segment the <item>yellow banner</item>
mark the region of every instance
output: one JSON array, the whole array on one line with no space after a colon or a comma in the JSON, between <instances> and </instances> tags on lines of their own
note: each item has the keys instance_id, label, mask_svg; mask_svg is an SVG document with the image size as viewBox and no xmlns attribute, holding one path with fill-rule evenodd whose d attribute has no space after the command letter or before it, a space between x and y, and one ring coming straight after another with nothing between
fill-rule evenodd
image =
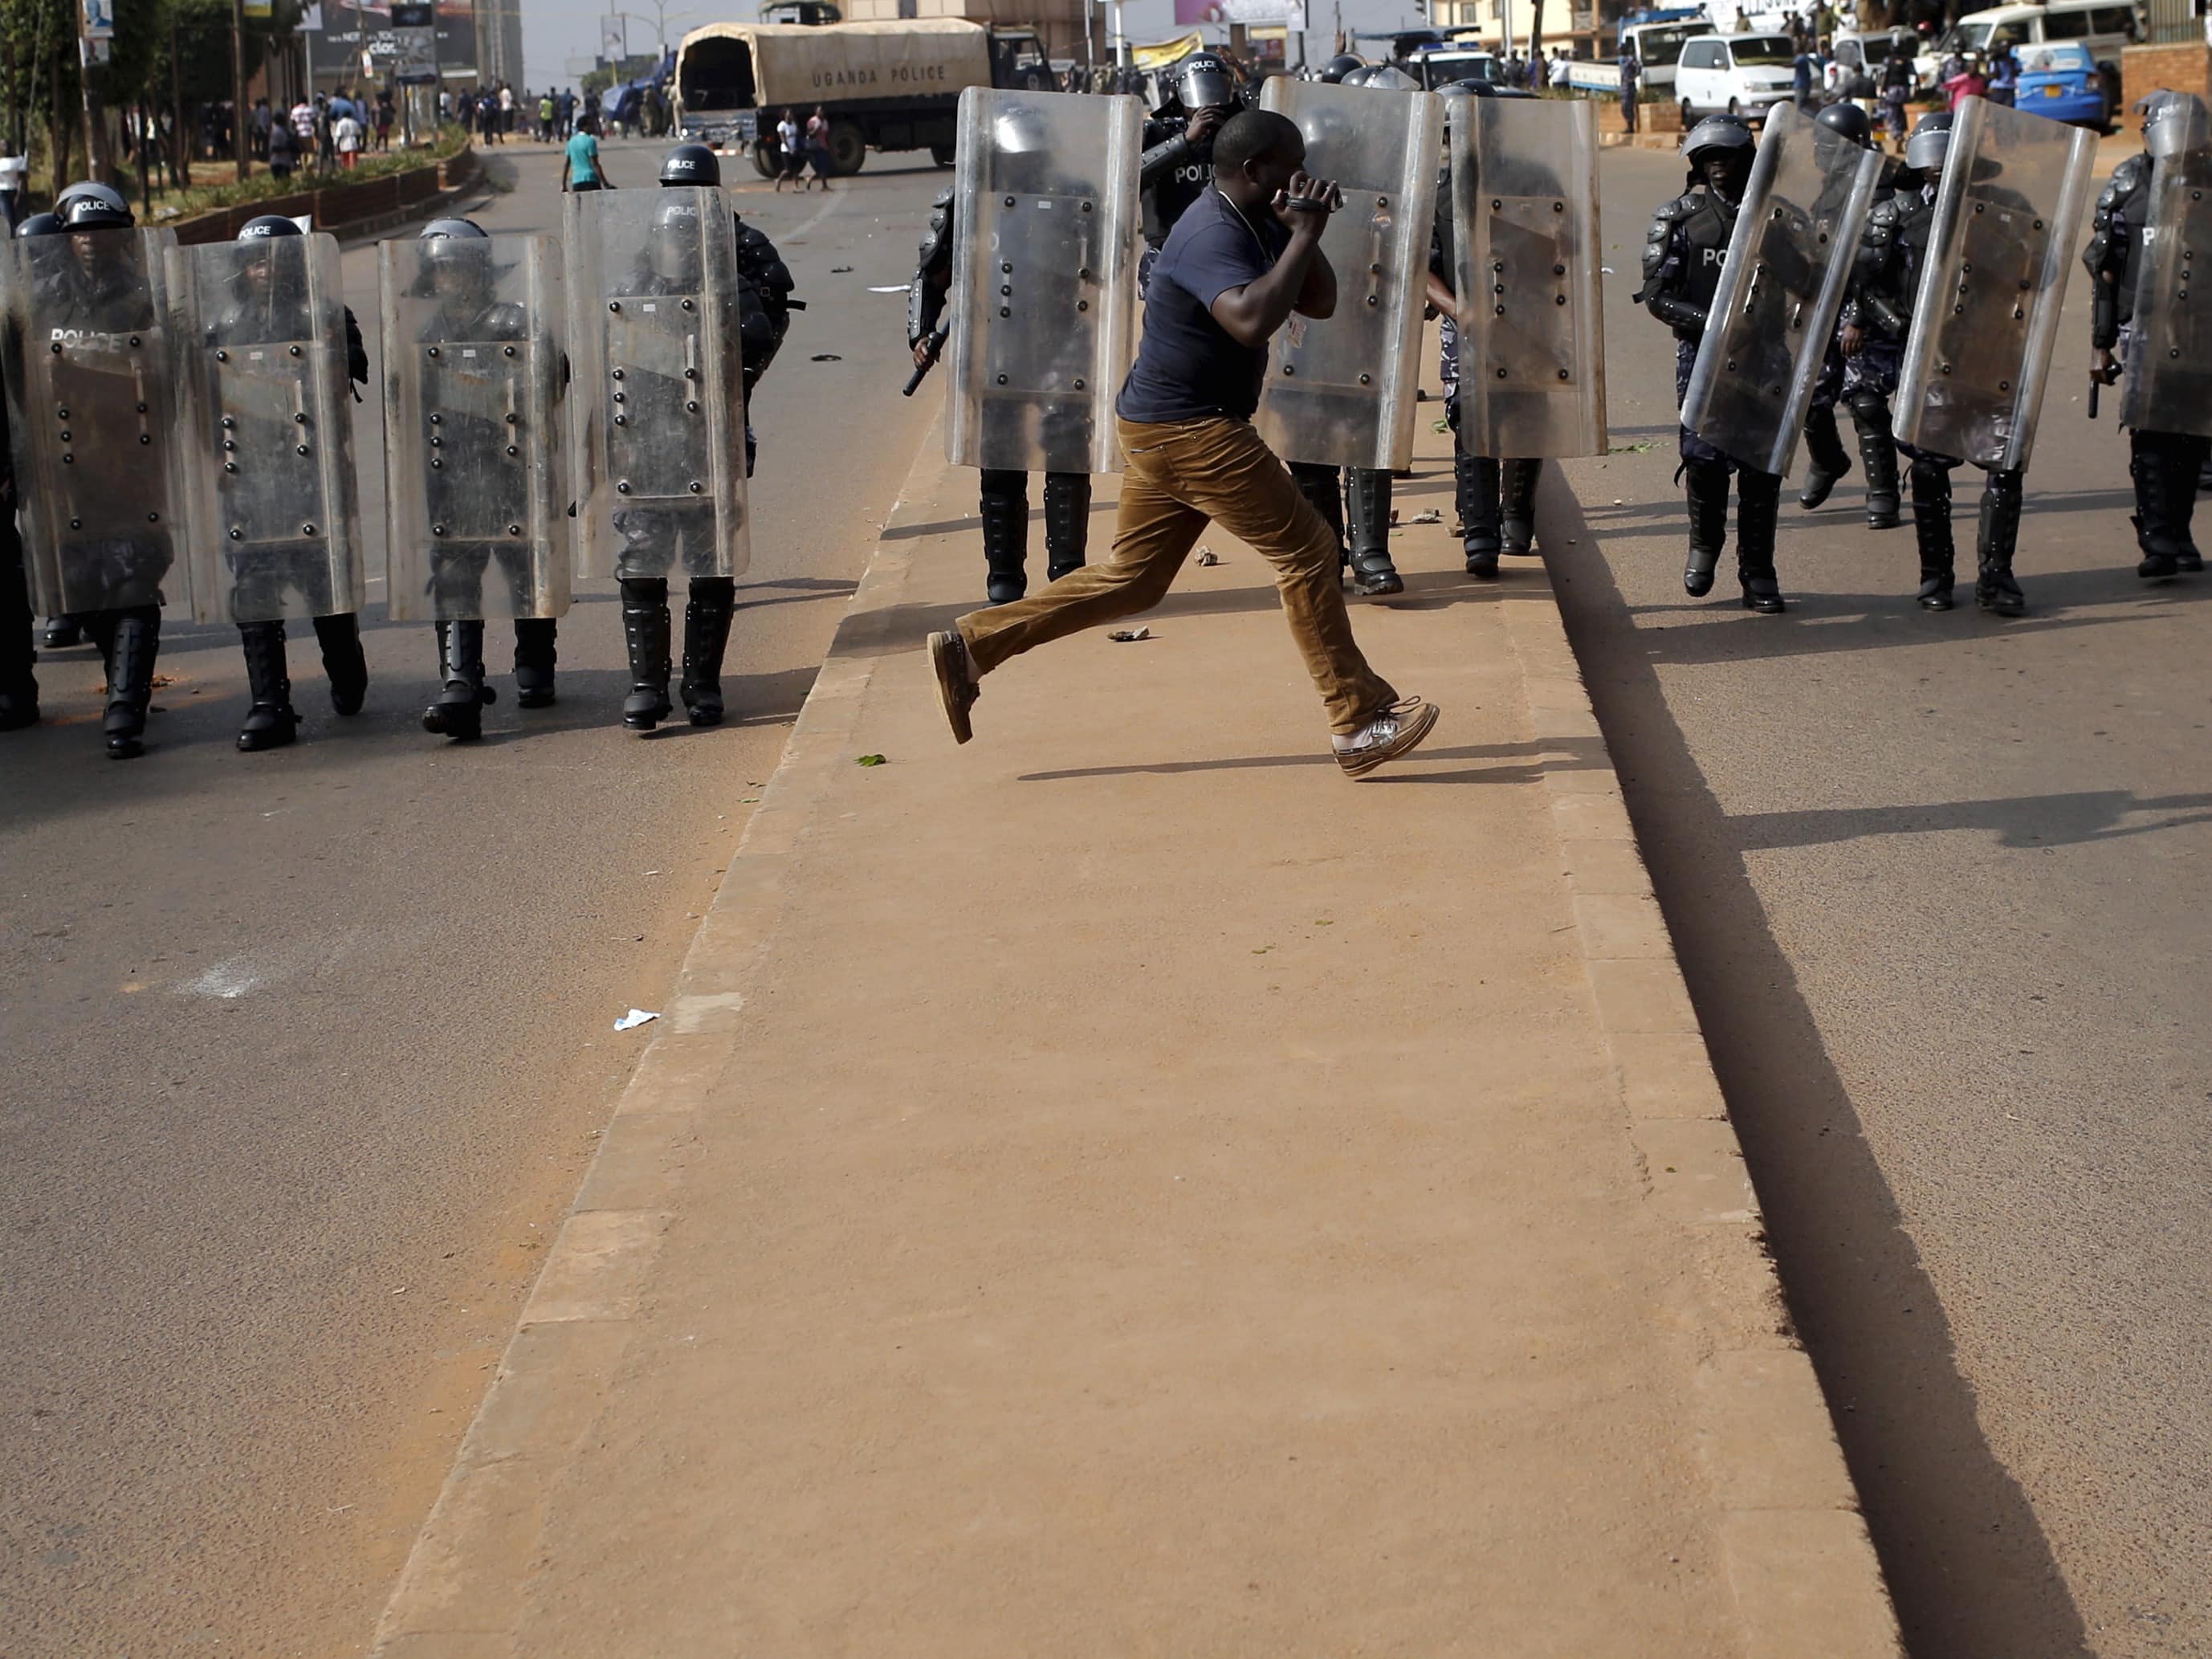
<instances>
[{"instance_id":1,"label":"yellow banner","mask_svg":"<svg viewBox=\"0 0 2212 1659\"><path fill-rule=\"evenodd\" d=\"M246 18L268 20L273 16L273 0L242 0L242 14Z\"/></svg>"},{"instance_id":2,"label":"yellow banner","mask_svg":"<svg viewBox=\"0 0 2212 1659\"><path fill-rule=\"evenodd\" d=\"M1164 68L1203 48L1205 40L1199 31L1194 30L1174 40L1151 45L1136 45L1130 49L1133 66L1148 70Z\"/></svg>"}]
</instances>

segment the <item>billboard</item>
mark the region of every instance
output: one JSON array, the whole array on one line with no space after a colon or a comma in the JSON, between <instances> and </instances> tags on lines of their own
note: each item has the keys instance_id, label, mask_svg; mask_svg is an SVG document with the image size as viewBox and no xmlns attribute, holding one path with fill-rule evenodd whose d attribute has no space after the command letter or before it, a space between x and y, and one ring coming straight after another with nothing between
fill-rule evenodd
<instances>
[{"instance_id":1,"label":"billboard","mask_svg":"<svg viewBox=\"0 0 2212 1659\"><path fill-rule=\"evenodd\" d=\"M380 76L404 66L419 75L425 56L420 35L404 42L395 22L395 14L411 26L435 19L435 59L439 71L447 82L473 83L479 76L474 0L435 0L435 5L410 3L410 0L322 0L304 13L298 31L308 46L310 74L320 84L350 85L361 78L364 53L372 76Z\"/></svg>"},{"instance_id":2,"label":"billboard","mask_svg":"<svg viewBox=\"0 0 2212 1659\"><path fill-rule=\"evenodd\" d=\"M1178 27L1202 24L1275 26L1302 33L1307 29L1305 0L1176 0L1175 20Z\"/></svg>"}]
</instances>

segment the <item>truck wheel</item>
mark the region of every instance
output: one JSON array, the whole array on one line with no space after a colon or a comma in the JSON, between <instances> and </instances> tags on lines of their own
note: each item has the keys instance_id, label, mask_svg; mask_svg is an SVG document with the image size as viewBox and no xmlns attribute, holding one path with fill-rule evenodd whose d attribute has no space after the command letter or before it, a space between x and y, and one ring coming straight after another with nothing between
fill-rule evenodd
<instances>
[{"instance_id":1,"label":"truck wheel","mask_svg":"<svg viewBox=\"0 0 2212 1659\"><path fill-rule=\"evenodd\" d=\"M930 145L930 153L933 164L939 168L950 168L954 165L957 158L957 149L955 144Z\"/></svg>"},{"instance_id":2,"label":"truck wheel","mask_svg":"<svg viewBox=\"0 0 2212 1659\"><path fill-rule=\"evenodd\" d=\"M756 141L751 149L751 159L757 173L763 179L774 179L781 169L781 158L778 147L765 140Z\"/></svg>"},{"instance_id":3,"label":"truck wheel","mask_svg":"<svg viewBox=\"0 0 2212 1659\"><path fill-rule=\"evenodd\" d=\"M857 127L850 124L839 124L831 128L830 149L832 171L838 176L850 176L860 171L866 163L866 148L863 135Z\"/></svg>"}]
</instances>

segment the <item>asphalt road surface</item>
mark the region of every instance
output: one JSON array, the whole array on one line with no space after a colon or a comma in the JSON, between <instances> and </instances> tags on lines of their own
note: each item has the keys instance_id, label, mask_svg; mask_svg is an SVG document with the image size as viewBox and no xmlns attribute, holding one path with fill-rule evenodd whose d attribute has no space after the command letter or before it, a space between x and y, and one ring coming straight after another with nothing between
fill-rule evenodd
<instances>
[{"instance_id":1,"label":"asphalt road surface","mask_svg":"<svg viewBox=\"0 0 2212 1659\"><path fill-rule=\"evenodd\" d=\"M231 746L246 699L235 631L167 619L148 756L125 765L101 757L96 653L50 653L39 665L47 723L0 744L0 1012L9 1034L0 1186L0 1650L15 1659L131 1654L359 1652L512 1327L520 1297L642 1039L610 1029L630 1006L657 1009L919 444L931 398L904 399L903 297L866 289L905 281L937 171L880 156L832 193L775 194L740 162L735 204L780 243L807 302L757 398L754 548L724 675L732 723L708 732L677 721L648 740L617 728L625 663L611 583L587 584L562 627L558 704L527 714L514 707L506 625L489 626L486 655L500 692L480 744L458 747L420 730L437 662L430 629L384 622L380 584L364 620L373 684L360 717L334 719L309 629L291 629L297 745L250 757ZM475 215L489 229L557 229L555 158L534 145L501 152L515 185ZM381 439L375 392L356 411L366 529L381 538ZM606 165L618 186L651 186L660 147L610 143ZM345 253L349 303L374 334L375 252Z\"/></svg>"},{"instance_id":2,"label":"asphalt road surface","mask_svg":"<svg viewBox=\"0 0 2212 1659\"><path fill-rule=\"evenodd\" d=\"M2077 266L2031 470L2018 566L2032 611L2008 623L1977 613L1968 598L1979 474L1957 474L1962 610L1921 614L1911 530L1867 531L1856 473L1814 514L1785 496L1778 568L1796 609L1775 620L1738 609L1730 554L1711 599L1686 599L1669 335L1630 301L1649 209L1680 188L1680 165L1662 155L1611 153L1605 161L1608 394L1616 453L1542 538L1761 1197L1792 1306L1825 1382L1917 1659L2029 1659L2212 1654L2212 1053L2203 985L2212 892L2212 576L2151 587L2136 580L2125 447L2108 392L2100 424L2086 420L2087 286Z\"/></svg>"}]
</instances>

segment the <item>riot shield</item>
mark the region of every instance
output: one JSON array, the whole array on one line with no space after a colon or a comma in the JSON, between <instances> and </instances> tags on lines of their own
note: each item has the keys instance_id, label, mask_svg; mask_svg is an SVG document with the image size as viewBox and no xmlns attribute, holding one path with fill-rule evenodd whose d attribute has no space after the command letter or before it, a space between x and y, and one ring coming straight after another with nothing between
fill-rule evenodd
<instances>
[{"instance_id":1,"label":"riot shield","mask_svg":"<svg viewBox=\"0 0 2212 1659\"><path fill-rule=\"evenodd\" d=\"M2193 98L2174 141L2154 164L2120 404L2121 424L2136 430L2212 435L2212 142L2203 103ZM2190 278L2200 271L2208 274L2192 284Z\"/></svg>"},{"instance_id":2,"label":"riot shield","mask_svg":"<svg viewBox=\"0 0 2212 1659\"><path fill-rule=\"evenodd\" d=\"M395 620L447 621L500 617L558 618L571 603L571 565L563 367L567 322L557 244L548 235L382 242L380 269L391 614Z\"/></svg>"},{"instance_id":3,"label":"riot shield","mask_svg":"<svg viewBox=\"0 0 2212 1659\"><path fill-rule=\"evenodd\" d=\"M175 238L167 230L101 230L0 242L0 307L4 307L5 380L27 575L34 604L43 614L55 616L161 603L191 599L189 572L177 565L179 482L175 452L179 417L164 257Z\"/></svg>"},{"instance_id":4,"label":"riot shield","mask_svg":"<svg viewBox=\"0 0 2212 1659\"><path fill-rule=\"evenodd\" d=\"M1133 351L1141 106L1135 99L968 88L959 100L947 438L948 460L979 468L1097 473L1121 469L1112 404Z\"/></svg>"},{"instance_id":5,"label":"riot shield","mask_svg":"<svg viewBox=\"0 0 2212 1659\"><path fill-rule=\"evenodd\" d=\"M1336 312L1327 320L1292 316L1270 343L1268 367L1255 425L1282 459L1384 470L1401 469L1411 459L1427 265L1443 134L1443 107L1434 94L1350 87L1276 76L1266 82L1261 106L1296 122L1305 137L1307 172L1340 183L1345 207L1330 216L1321 244L1339 283Z\"/></svg>"},{"instance_id":6,"label":"riot shield","mask_svg":"<svg viewBox=\"0 0 2212 1659\"><path fill-rule=\"evenodd\" d=\"M1461 393L1459 444L1468 455L1538 459L1602 455L1607 449L1595 105L1586 100L1461 99L1450 119L1455 289L1466 324L1456 331Z\"/></svg>"},{"instance_id":7,"label":"riot shield","mask_svg":"<svg viewBox=\"0 0 2212 1659\"><path fill-rule=\"evenodd\" d=\"M674 187L654 190L571 193L565 203L564 246L578 494L574 557L578 574L628 578L735 577L750 562L739 287L733 214L716 188Z\"/></svg>"},{"instance_id":8,"label":"riot shield","mask_svg":"<svg viewBox=\"0 0 2212 1659\"><path fill-rule=\"evenodd\" d=\"M2029 459L2080 220L2090 188L2095 135L2027 112L1970 97L1959 106L1944 165L1893 407L1897 437L1923 450L1997 469L2022 468Z\"/></svg>"},{"instance_id":9,"label":"riot shield","mask_svg":"<svg viewBox=\"0 0 2212 1659\"><path fill-rule=\"evenodd\" d=\"M366 600L366 573L360 533L342 284L336 239L326 234L201 245L172 251L168 258L184 417L185 513L192 551L194 616L198 621L250 623L358 611Z\"/></svg>"},{"instance_id":10,"label":"riot shield","mask_svg":"<svg viewBox=\"0 0 2212 1659\"><path fill-rule=\"evenodd\" d=\"M1814 386L1833 334L1856 252L1881 171L1881 156L1784 104L1771 112L1735 226L1680 415L1684 428L1749 468L1781 476L1790 471Z\"/></svg>"}]
</instances>

